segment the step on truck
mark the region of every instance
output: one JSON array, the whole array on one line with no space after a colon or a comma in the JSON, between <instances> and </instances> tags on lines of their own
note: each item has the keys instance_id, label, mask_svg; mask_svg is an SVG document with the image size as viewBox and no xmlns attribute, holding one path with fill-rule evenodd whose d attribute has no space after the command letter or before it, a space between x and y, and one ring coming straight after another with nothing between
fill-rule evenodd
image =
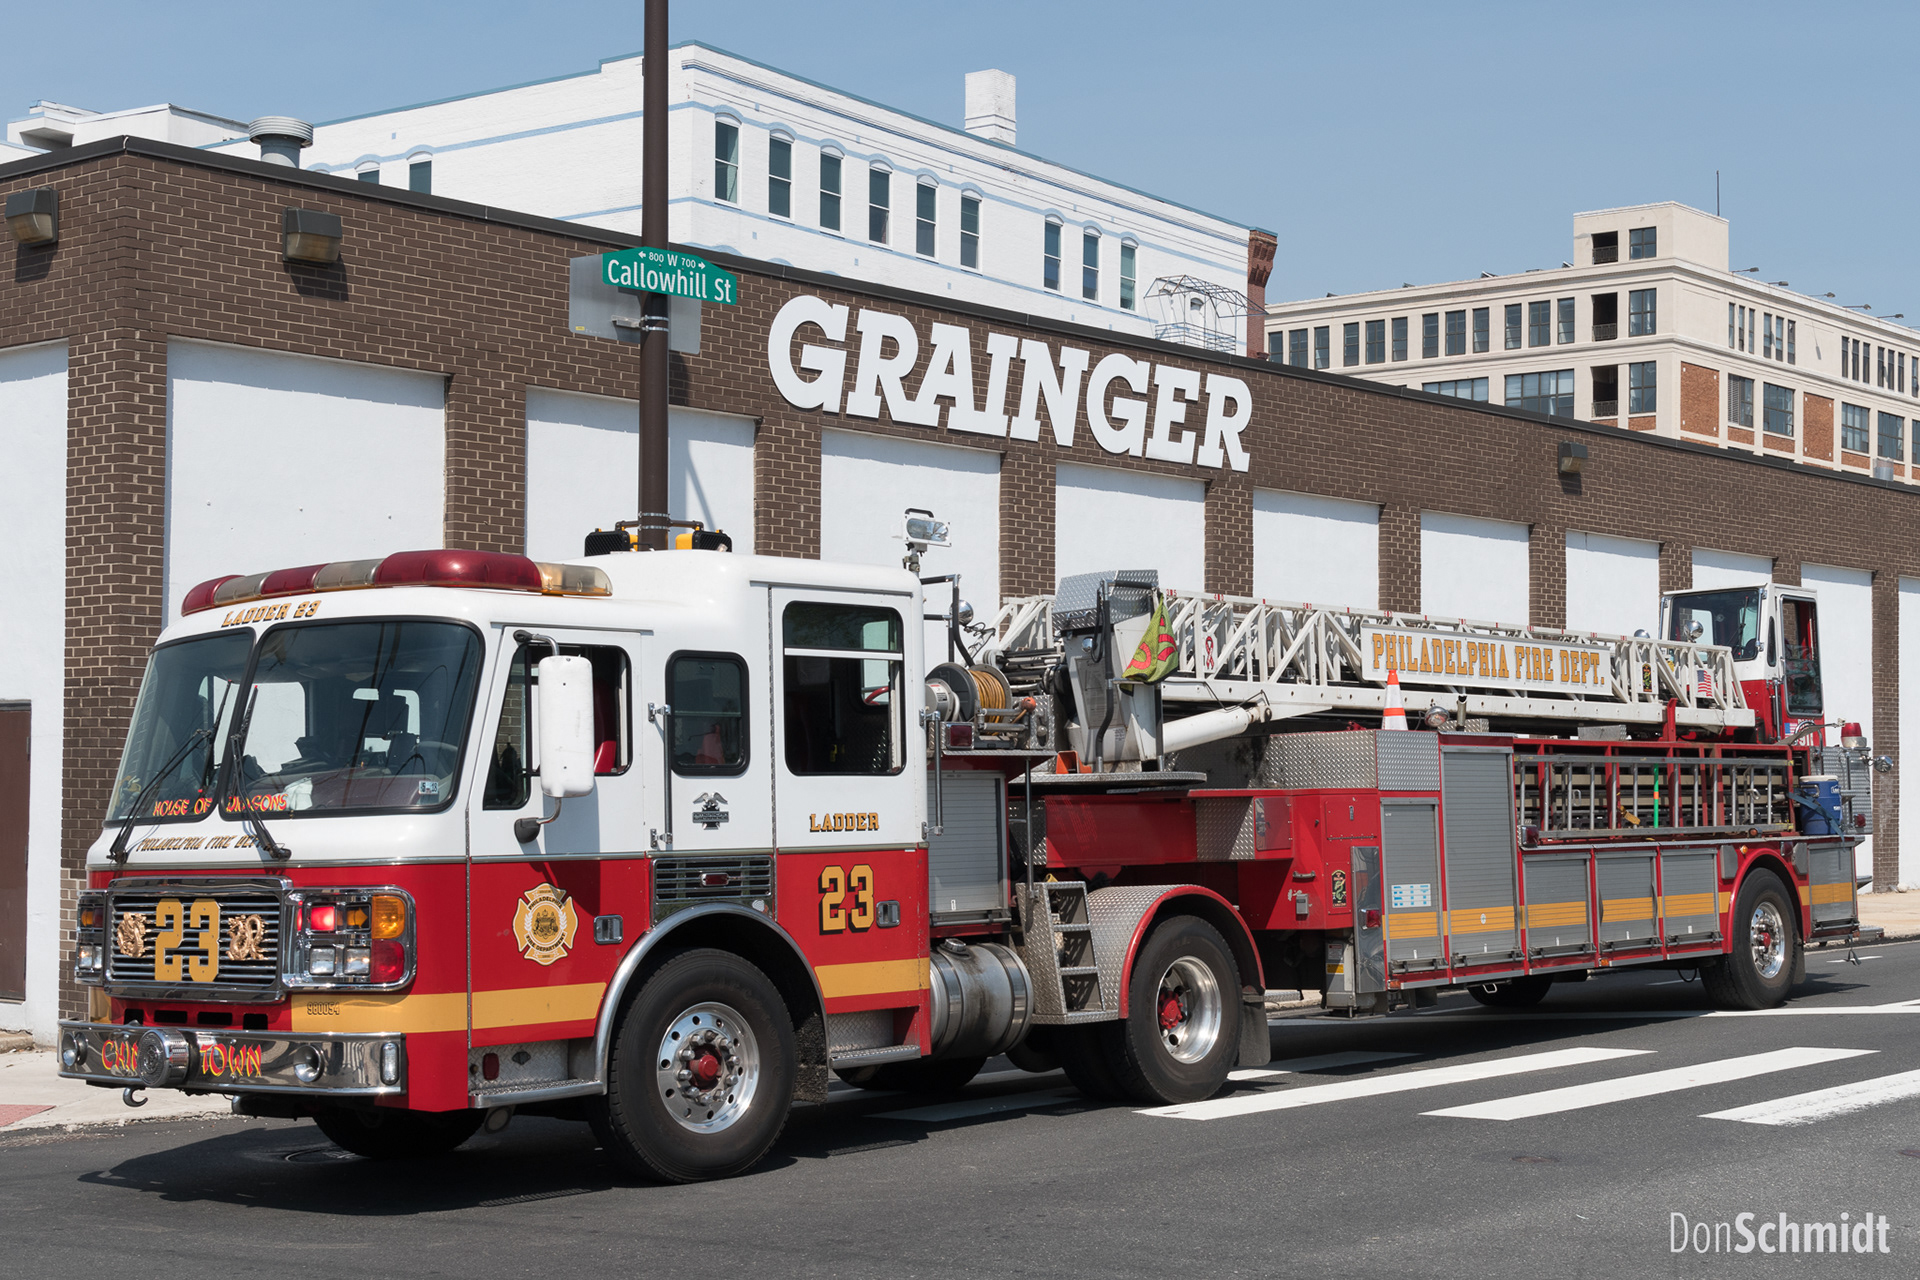
<instances>
[{"instance_id":1,"label":"step on truck","mask_svg":"<svg viewBox=\"0 0 1920 1280\"><path fill-rule=\"evenodd\" d=\"M624 528L593 534L576 562L440 549L217 578L193 588L149 658L102 831L89 853L71 957L89 1016L61 1024L60 1074L109 1087L227 1095L241 1114L311 1118L340 1147L373 1158L441 1152L522 1112L584 1119L623 1166L668 1181L735 1175L767 1153L796 1100L824 1101L831 1073L861 1088L954 1090L1000 1053L1029 1070L1060 1068L1091 1098L1156 1104L1202 1099L1268 1056L1267 989L1315 990L1338 1017L1377 1016L1464 987L1485 1005L1529 1005L1555 983L1640 965L1698 970L1715 1001L1744 1009L1778 1004L1802 975L1807 942L1856 936L1854 849L1870 834L1872 758L1858 728L1826 713L1813 593L1774 586L1672 594L1663 603L1662 638L1595 635L1165 591L1149 571L1079 575L977 623L952 577L920 578L918 555L944 528L910 512L901 570L738 555L707 530L686 550L638 553Z\"/></svg>"}]
</instances>

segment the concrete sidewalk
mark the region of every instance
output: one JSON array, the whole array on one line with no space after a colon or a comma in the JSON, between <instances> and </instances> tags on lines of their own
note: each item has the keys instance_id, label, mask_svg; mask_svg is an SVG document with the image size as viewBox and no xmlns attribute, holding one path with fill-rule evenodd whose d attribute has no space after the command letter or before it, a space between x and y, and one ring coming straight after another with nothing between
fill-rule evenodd
<instances>
[{"instance_id":1,"label":"concrete sidewalk","mask_svg":"<svg viewBox=\"0 0 1920 1280\"><path fill-rule=\"evenodd\" d=\"M188 1097L174 1090L149 1091L146 1105L132 1109L123 1104L120 1091L59 1078L57 1054L50 1049L0 1054L0 1131L9 1132L34 1128L115 1125L139 1120L226 1117L232 1114L225 1098Z\"/></svg>"},{"instance_id":2,"label":"concrete sidewalk","mask_svg":"<svg viewBox=\"0 0 1920 1280\"><path fill-rule=\"evenodd\" d=\"M1861 924L1878 926L1885 930L1885 941L1891 941L1920 938L1920 892L1860 893L1857 899Z\"/></svg>"}]
</instances>

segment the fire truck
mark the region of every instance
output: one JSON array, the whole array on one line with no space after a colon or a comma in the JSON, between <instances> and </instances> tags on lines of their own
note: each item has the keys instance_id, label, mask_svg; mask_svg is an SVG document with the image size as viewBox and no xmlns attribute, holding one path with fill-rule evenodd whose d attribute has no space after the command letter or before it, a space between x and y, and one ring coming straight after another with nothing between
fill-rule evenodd
<instances>
[{"instance_id":1,"label":"fire truck","mask_svg":"<svg viewBox=\"0 0 1920 1280\"><path fill-rule=\"evenodd\" d=\"M89 993L89 1017L61 1024L61 1074L108 1087L227 1095L240 1114L311 1118L341 1148L375 1158L444 1151L521 1113L585 1119L618 1162L657 1179L689 1181L743 1172L774 1144L795 1101L824 1101L831 1075L873 1089L953 1090L1002 1053L1027 1070L1061 1069L1092 1098L1166 1104L1214 1095L1234 1068L1268 1061L1267 989L1317 990L1332 1016L1375 1017L1461 987L1488 1006L1530 1005L1555 984L1640 965L1697 970L1715 1001L1744 1009L1776 1005L1803 976L1807 943L1856 935L1854 848L1870 833L1872 758L1856 725L1830 748L1814 593L1778 585L1670 594L1659 636L1612 636L1180 592L1142 571L1078 575L976 622L951 577L920 578L919 553L945 533L926 513L909 513L903 569L736 555L722 536L696 529L674 551L638 552L625 529L593 534L578 561L439 549L222 577L195 586L152 652L78 910L72 972Z\"/></svg>"}]
</instances>

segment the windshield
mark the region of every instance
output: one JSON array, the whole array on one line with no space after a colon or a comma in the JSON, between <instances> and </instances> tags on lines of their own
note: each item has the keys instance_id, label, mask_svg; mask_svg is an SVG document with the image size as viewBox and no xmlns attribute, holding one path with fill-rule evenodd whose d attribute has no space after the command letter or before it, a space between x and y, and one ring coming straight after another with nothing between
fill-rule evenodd
<instances>
[{"instance_id":1,"label":"windshield","mask_svg":"<svg viewBox=\"0 0 1920 1280\"><path fill-rule=\"evenodd\" d=\"M136 801L141 801L140 817L150 820L201 818L213 808L219 766L223 762L229 729L239 698L235 687L243 675L253 638L252 631L240 630L165 646L154 651L141 686L107 820L120 822L131 816Z\"/></svg>"},{"instance_id":2,"label":"windshield","mask_svg":"<svg viewBox=\"0 0 1920 1280\"><path fill-rule=\"evenodd\" d=\"M443 622L386 620L292 626L269 631L260 643L252 680L239 714L245 733L223 807L228 814L436 808L452 800L473 704L481 653L480 639L467 627Z\"/></svg>"},{"instance_id":3,"label":"windshield","mask_svg":"<svg viewBox=\"0 0 1920 1280\"><path fill-rule=\"evenodd\" d=\"M1695 621L1701 625L1700 643L1731 648L1736 661L1751 661L1757 656L1760 637L1759 588L1735 588L1673 597L1669 639L1683 641L1691 639L1690 628Z\"/></svg>"}]
</instances>

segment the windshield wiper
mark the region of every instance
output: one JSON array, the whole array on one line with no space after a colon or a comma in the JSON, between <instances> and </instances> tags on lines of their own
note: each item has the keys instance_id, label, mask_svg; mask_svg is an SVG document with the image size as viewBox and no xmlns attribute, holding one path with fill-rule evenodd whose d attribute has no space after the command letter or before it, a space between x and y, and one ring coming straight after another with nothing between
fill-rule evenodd
<instances>
[{"instance_id":1,"label":"windshield wiper","mask_svg":"<svg viewBox=\"0 0 1920 1280\"><path fill-rule=\"evenodd\" d=\"M258 843L274 860L285 861L290 857L290 850L273 839L263 824L252 811L249 803L250 797L244 794L247 781L244 775L245 766L242 749L257 702L260 687L256 686L249 698L243 718L230 735L228 757L231 766L229 792L234 790L231 780L237 776L241 807L241 823Z\"/></svg>"},{"instance_id":2,"label":"windshield wiper","mask_svg":"<svg viewBox=\"0 0 1920 1280\"><path fill-rule=\"evenodd\" d=\"M138 795L130 808L126 819L109 848L108 857L114 861L125 861L130 852L126 846L132 828L150 795L186 757L195 745L203 741L210 743L214 736L212 729L202 727L190 734L173 755L154 775Z\"/></svg>"}]
</instances>

